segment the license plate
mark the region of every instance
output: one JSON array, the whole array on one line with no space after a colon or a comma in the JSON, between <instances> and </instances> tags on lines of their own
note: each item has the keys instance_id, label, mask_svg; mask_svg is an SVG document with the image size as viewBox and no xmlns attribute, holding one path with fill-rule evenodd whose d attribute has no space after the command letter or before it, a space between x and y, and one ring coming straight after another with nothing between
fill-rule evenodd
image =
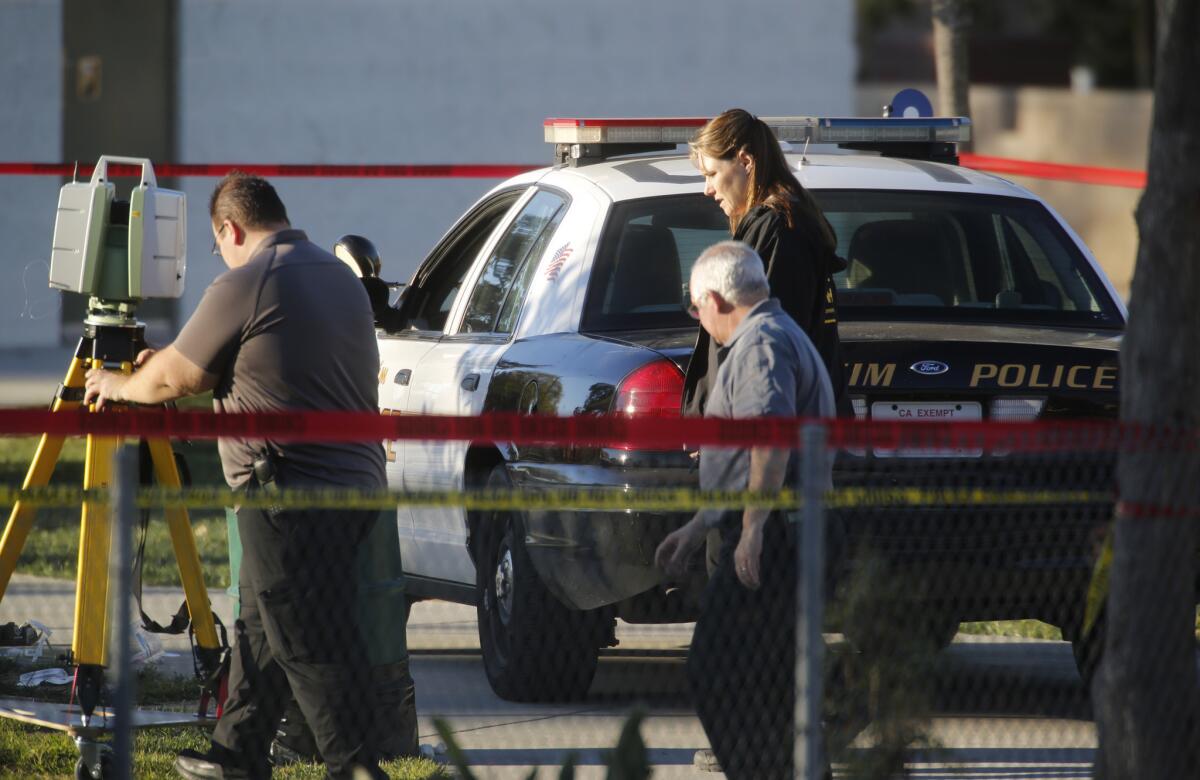
<instances>
[{"instance_id":1,"label":"license plate","mask_svg":"<svg viewBox=\"0 0 1200 780\"><path fill-rule=\"evenodd\" d=\"M872 420L893 421L942 422L977 422L982 420L982 405L978 402L874 402L871 407L871 416ZM964 449L958 448L936 449L911 448L895 450L876 448L874 454L883 457L978 457L982 455L982 449Z\"/></svg>"}]
</instances>

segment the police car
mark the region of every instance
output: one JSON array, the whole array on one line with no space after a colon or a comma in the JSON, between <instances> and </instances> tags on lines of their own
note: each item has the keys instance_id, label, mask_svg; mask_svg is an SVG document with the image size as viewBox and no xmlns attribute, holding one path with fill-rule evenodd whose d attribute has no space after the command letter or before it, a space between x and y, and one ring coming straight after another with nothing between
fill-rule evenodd
<instances>
[{"instance_id":1,"label":"police car","mask_svg":"<svg viewBox=\"0 0 1200 780\"><path fill-rule=\"evenodd\" d=\"M388 329L379 331L381 408L384 413L466 415L503 411L534 415L678 416L685 367L697 334L687 310L689 268L704 248L728 237L728 224L682 147L704 119L551 119L543 127L557 164L511 178L488 192L452 226L402 291ZM1067 224L1032 193L1006 180L956 166L956 143L969 137L969 121L957 119L767 119L786 146L789 163L826 212L849 268L837 278L841 334L856 415L862 419L1013 420L1114 417L1117 410L1117 351L1126 309L1087 248ZM453 507L400 509L397 515L407 584L413 597L446 599L476 606L487 677L497 694L513 700L562 699L586 694L601 648L614 643L614 621L661 622L693 620L704 573L678 588L653 566L654 547L687 515L631 511L476 513ZM1093 528L1106 518L1074 507L921 510L877 507L843 513L844 535L852 549L873 548L920 580L930 632L949 642L960 620L1035 617L1068 627L1081 609ZM502 442L386 442L388 485L403 490L614 488L696 485L693 463L687 452L644 452L628 447L525 447ZM842 454L835 477L842 485L964 484L962 475L992 484L1026 484L1040 469L969 450L930 448L910 451L864 450ZM1112 465L1096 461L1086 480L1107 485ZM871 152L817 154L808 143Z\"/></svg>"}]
</instances>

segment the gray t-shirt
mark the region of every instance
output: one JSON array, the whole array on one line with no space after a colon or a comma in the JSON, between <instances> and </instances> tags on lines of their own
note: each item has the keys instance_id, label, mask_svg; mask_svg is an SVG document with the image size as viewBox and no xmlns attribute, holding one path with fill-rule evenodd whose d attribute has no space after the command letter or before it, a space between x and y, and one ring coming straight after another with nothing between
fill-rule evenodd
<instances>
[{"instance_id":1,"label":"gray t-shirt","mask_svg":"<svg viewBox=\"0 0 1200 780\"><path fill-rule=\"evenodd\" d=\"M247 264L221 274L211 285L173 345L183 356L219 378L213 395L216 412L256 412L290 410L377 411L379 358L370 305L362 282L336 257L308 241L303 231L287 229L265 238ZM381 442L305 442L220 438L218 446L225 477L231 487L240 487L250 476L253 460L267 447L277 456L282 485L326 484L374 488L384 486L384 459Z\"/></svg>"},{"instance_id":2,"label":"gray t-shirt","mask_svg":"<svg viewBox=\"0 0 1200 780\"><path fill-rule=\"evenodd\" d=\"M782 309L777 299L772 298L761 302L750 310L729 339L718 351L719 367L705 407L705 416L727 418L787 417L835 417L836 410L831 383L822 359L807 335ZM702 447L700 451L700 485L702 489L739 491L747 489L750 464L750 448ZM703 510L704 523L711 527L720 523L725 510ZM788 483L792 482L795 471L794 453L788 469Z\"/></svg>"}]
</instances>

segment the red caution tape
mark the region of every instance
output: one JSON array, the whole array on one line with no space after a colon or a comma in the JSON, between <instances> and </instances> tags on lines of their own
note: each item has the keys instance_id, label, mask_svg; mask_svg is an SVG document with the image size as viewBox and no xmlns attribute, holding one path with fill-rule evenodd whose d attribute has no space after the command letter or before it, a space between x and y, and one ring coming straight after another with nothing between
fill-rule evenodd
<instances>
[{"instance_id":1,"label":"red caution tape","mask_svg":"<svg viewBox=\"0 0 1200 780\"><path fill-rule=\"evenodd\" d=\"M962 153L959 160L963 166L994 173L1054 180L1142 189L1146 184L1146 173L1142 171L1100 167L1049 163Z\"/></svg>"},{"instance_id":2,"label":"red caution tape","mask_svg":"<svg viewBox=\"0 0 1200 780\"><path fill-rule=\"evenodd\" d=\"M545 166L510 164L279 164L231 163L194 164L180 163L154 163L156 177L220 177L233 170L266 177L365 178L507 178ZM75 176L81 179L90 178L95 165L79 165L77 171L74 163L36 163L0 162L0 175L30 175ZM137 166L113 163L108 166L108 177L140 177L141 169Z\"/></svg>"},{"instance_id":3,"label":"red caution tape","mask_svg":"<svg viewBox=\"0 0 1200 780\"><path fill-rule=\"evenodd\" d=\"M275 177L354 178L507 178L544 166L523 164L284 164L228 163L195 164L181 163L155 163L154 168L158 177L220 177L234 169L257 175ZM1147 177L1144 171L1040 162L964 153L960 155L961 165L988 172L1045 179L1144 189ZM94 166L66 163L0 162L0 175L37 175L90 177ZM140 167L112 163L109 167L109 176L140 176Z\"/></svg>"},{"instance_id":4,"label":"red caution tape","mask_svg":"<svg viewBox=\"0 0 1200 780\"><path fill-rule=\"evenodd\" d=\"M1200 508L1185 506L1177 506L1123 501L1119 501L1116 505L1117 513L1129 518L1142 520L1149 519L1200 519Z\"/></svg>"},{"instance_id":5,"label":"red caution tape","mask_svg":"<svg viewBox=\"0 0 1200 780\"><path fill-rule=\"evenodd\" d=\"M254 414L228 414L143 408L114 412L61 411L0 409L0 435L34 435L44 433L56 436L100 435L205 439L228 437L313 441L412 440L456 440L568 446L617 446L661 450L719 445L738 447L767 446L798 449L804 425L818 421L791 418L727 419L712 418L632 419L621 416L599 417L554 417L503 413L472 417L397 415L343 412L285 412ZM957 423L837 421L825 421L828 447L837 449L930 450L961 449L1028 453L1067 452L1112 452L1131 449L1188 452L1200 450L1200 436L1194 431L1124 425L1111 422Z\"/></svg>"}]
</instances>

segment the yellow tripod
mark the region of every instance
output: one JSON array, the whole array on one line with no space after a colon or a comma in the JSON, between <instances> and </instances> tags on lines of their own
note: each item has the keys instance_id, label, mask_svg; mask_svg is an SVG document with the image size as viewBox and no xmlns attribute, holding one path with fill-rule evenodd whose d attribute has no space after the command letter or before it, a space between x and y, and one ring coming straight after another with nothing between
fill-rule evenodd
<instances>
[{"instance_id":1,"label":"yellow tripod","mask_svg":"<svg viewBox=\"0 0 1200 780\"><path fill-rule=\"evenodd\" d=\"M82 508L73 633L70 662L77 667L76 692L86 727L100 698L106 661L110 542L112 525L107 505L85 499ZM57 392L52 408L53 412L77 410L82 404L86 373L89 368L109 368L131 373L136 355L145 345L143 324L130 318L118 317L93 319L89 317L64 381ZM197 657L201 669L211 673L219 664L221 650L186 507L166 507L166 517L195 636L198 644ZM13 507L0 544L0 601L3 596L32 526L36 508L19 501ZM112 458L121 438L87 435L83 484L85 491L109 486ZM26 489L47 486L66 438L43 433L22 487ZM179 470L168 440L161 438L147 438L156 480L165 487L178 488L181 484Z\"/></svg>"}]
</instances>

